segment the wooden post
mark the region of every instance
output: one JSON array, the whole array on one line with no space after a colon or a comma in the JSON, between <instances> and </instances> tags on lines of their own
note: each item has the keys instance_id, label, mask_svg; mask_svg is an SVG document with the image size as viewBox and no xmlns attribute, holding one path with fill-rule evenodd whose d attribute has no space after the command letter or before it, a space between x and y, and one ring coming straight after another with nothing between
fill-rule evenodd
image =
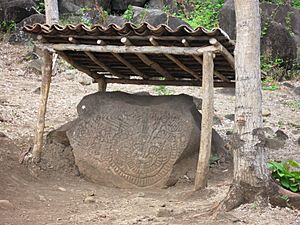
<instances>
[{"instance_id":1,"label":"wooden post","mask_svg":"<svg viewBox=\"0 0 300 225\"><path fill-rule=\"evenodd\" d=\"M38 119L36 127L36 131L34 141L33 154L33 158L34 162L38 162L40 161L43 144L43 137L45 125L45 117L48 98L52 74L53 55L48 49L44 49L43 54L43 61L42 78L42 82L40 100L40 104L38 114Z\"/></svg>"},{"instance_id":2,"label":"wooden post","mask_svg":"<svg viewBox=\"0 0 300 225\"><path fill-rule=\"evenodd\" d=\"M214 113L213 108L213 77L214 71L213 52L205 52L203 55L203 81L202 85L203 89L202 113L201 132L201 136L199 156L196 173L194 190L196 191L206 187L207 185L207 180L209 165L209 161L211 150L211 140L212 136L213 116Z\"/></svg>"},{"instance_id":3,"label":"wooden post","mask_svg":"<svg viewBox=\"0 0 300 225\"><path fill-rule=\"evenodd\" d=\"M105 92L107 87L107 83L104 78L99 78L101 79L97 79L96 81L98 84L98 91L101 92Z\"/></svg>"}]
</instances>

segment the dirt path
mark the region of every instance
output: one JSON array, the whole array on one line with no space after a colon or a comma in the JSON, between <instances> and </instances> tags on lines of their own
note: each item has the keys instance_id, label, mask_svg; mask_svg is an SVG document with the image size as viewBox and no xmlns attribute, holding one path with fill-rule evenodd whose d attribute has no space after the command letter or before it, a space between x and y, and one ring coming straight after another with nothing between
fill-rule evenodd
<instances>
[{"instance_id":1,"label":"dirt path","mask_svg":"<svg viewBox=\"0 0 300 225\"><path fill-rule=\"evenodd\" d=\"M28 70L28 64L24 59L29 47L21 46L13 46L0 43L0 130L11 139L0 137L0 224L26 225L53 224L216 224L296 224L300 224L300 213L295 210L268 207L260 210L255 204L245 205L232 212L222 216L218 221L211 221L205 215L206 210L213 206L225 196L232 177L230 167L225 164L213 168L210 173L209 187L202 192L192 193L193 187L191 181L183 180L174 187L161 190L125 190L103 187L87 182L76 176L68 176L39 173L38 178L35 170L29 171L18 163L19 152L25 150L31 145L36 118L39 96L36 91L40 84L40 76ZM289 89L282 86L281 90L274 92L264 91L263 95L264 103L264 111L268 111L272 114L265 118L265 125L272 128L275 132L279 127L290 137L283 148L276 150L268 150L269 159L285 159L292 158L300 161L300 150L295 141L300 137L300 110L289 107L288 103L296 99ZM73 71L67 70L65 64L58 75L53 78L49 102L46 132L56 128L76 117L76 106L83 96L97 91L97 84L81 85L83 75ZM233 122L224 117L234 112L234 96L227 90L217 89L215 99L216 114L222 123L214 126L226 140L226 133L233 129ZM151 86L115 85L110 85L107 90L112 91L120 90L132 93L146 90L152 94L158 94L158 90ZM167 88L169 92L176 94L183 93L195 96L202 97L198 88Z\"/></svg>"}]
</instances>

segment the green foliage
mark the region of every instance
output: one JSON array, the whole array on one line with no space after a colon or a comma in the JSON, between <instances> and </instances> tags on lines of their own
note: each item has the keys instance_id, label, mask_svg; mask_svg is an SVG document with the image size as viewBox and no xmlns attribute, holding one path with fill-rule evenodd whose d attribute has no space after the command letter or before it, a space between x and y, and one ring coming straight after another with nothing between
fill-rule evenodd
<instances>
[{"instance_id":1,"label":"green foliage","mask_svg":"<svg viewBox=\"0 0 300 225\"><path fill-rule=\"evenodd\" d=\"M124 11L123 18L127 21L132 22L134 14L133 10L133 6L131 5L130 4L125 12Z\"/></svg>"},{"instance_id":2,"label":"green foliage","mask_svg":"<svg viewBox=\"0 0 300 225\"><path fill-rule=\"evenodd\" d=\"M200 1L194 0L190 0L189 2L194 5L195 10L190 13L189 15L185 14L182 10L180 13L174 15L182 19L186 22L192 27L195 28L201 26L202 26L208 29L211 29L219 26L219 15L220 11L223 6L224 2L224 0L206 0Z\"/></svg>"},{"instance_id":3,"label":"green foliage","mask_svg":"<svg viewBox=\"0 0 300 225\"><path fill-rule=\"evenodd\" d=\"M262 88L263 90L274 91L278 90L280 88L277 82L271 77L266 77L262 82Z\"/></svg>"},{"instance_id":4,"label":"green foliage","mask_svg":"<svg viewBox=\"0 0 300 225\"><path fill-rule=\"evenodd\" d=\"M160 86L156 86L155 85L154 90L156 93L156 94L161 95L172 95L173 93L172 91L168 89L165 85L158 85Z\"/></svg>"},{"instance_id":5,"label":"green foliage","mask_svg":"<svg viewBox=\"0 0 300 225\"><path fill-rule=\"evenodd\" d=\"M270 3L280 5L285 5L287 4L297 9L300 9L300 0L294 0L287 3L286 4L286 0L261 0L260 2Z\"/></svg>"},{"instance_id":6,"label":"green foliage","mask_svg":"<svg viewBox=\"0 0 300 225\"><path fill-rule=\"evenodd\" d=\"M45 5L44 0L40 0L36 1L36 6L31 7L37 12L40 14L45 14Z\"/></svg>"},{"instance_id":7,"label":"green foliage","mask_svg":"<svg viewBox=\"0 0 300 225\"><path fill-rule=\"evenodd\" d=\"M297 162L293 160L288 160L284 162L277 162L273 161L268 163L267 164L268 169L271 170L273 179L280 183L281 186L293 192L300 192L300 163Z\"/></svg>"},{"instance_id":8,"label":"green foliage","mask_svg":"<svg viewBox=\"0 0 300 225\"><path fill-rule=\"evenodd\" d=\"M0 22L0 32L8 33L12 32L16 30L16 25L15 21L4 21Z\"/></svg>"},{"instance_id":9,"label":"green foliage","mask_svg":"<svg viewBox=\"0 0 300 225\"><path fill-rule=\"evenodd\" d=\"M292 102L288 102L288 105L292 108L296 109L300 109L300 101L290 101Z\"/></svg>"}]
</instances>

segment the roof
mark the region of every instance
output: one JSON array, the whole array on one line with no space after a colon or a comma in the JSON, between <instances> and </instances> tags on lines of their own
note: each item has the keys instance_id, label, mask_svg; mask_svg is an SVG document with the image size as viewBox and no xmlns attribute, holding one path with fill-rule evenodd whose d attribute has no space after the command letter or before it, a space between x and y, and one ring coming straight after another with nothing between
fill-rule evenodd
<instances>
[{"instance_id":1,"label":"roof","mask_svg":"<svg viewBox=\"0 0 300 225\"><path fill-rule=\"evenodd\" d=\"M220 29L216 29L209 31L201 27L194 30L185 25L179 26L175 31L165 25L154 27L146 23L137 26L131 23L126 23L122 27L112 24L106 27L96 25L90 28L82 24L61 26L57 25L36 24L32 26L27 26L23 29L30 33L38 35L43 42L51 45L55 51L76 68L88 74L95 79L104 78L110 83L162 84L173 85L201 86L202 74L202 53L213 45L212 40L219 45L215 52L216 56L214 60L215 66L215 70L214 83L216 87L221 86L231 87L234 86L235 74L233 65L228 58L233 57L234 45L225 32ZM204 49L202 52L198 49Z\"/></svg>"}]
</instances>

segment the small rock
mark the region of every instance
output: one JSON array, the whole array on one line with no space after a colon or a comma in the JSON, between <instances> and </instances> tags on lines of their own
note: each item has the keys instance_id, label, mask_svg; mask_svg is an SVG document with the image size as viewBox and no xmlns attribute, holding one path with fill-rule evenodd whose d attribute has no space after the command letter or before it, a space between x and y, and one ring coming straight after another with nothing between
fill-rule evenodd
<instances>
[{"instance_id":1,"label":"small rock","mask_svg":"<svg viewBox=\"0 0 300 225\"><path fill-rule=\"evenodd\" d=\"M222 121L221 120L218 116L214 116L213 119L213 124L216 125L222 125Z\"/></svg>"},{"instance_id":2,"label":"small rock","mask_svg":"<svg viewBox=\"0 0 300 225\"><path fill-rule=\"evenodd\" d=\"M0 209L13 209L14 207L12 203L10 201L6 200L0 200Z\"/></svg>"},{"instance_id":3,"label":"small rock","mask_svg":"<svg viewBox=\"0 0 300 225\"><path fill-rule=\"evenodd\" d=\"M87 86L92 84L92 78L91 78L87 76L81 76L79 80L79 82L82 86L83 85Z\"/></svg>"},{"instance_id":4,"label":"small rock","mask_svg":"<svg viewBox=\"0 0 300 225\"><path fill-rule=\"evenodd\" d=\"M284 141L288 139L289 138L288 135L287 135L281 130L277 130L275 133L277 138L280 140Z\"/></svg>"},{"instance_id":5,"label":"small rock","mask_svg":"<svg viewBox=\"0 0 300 225\"><path fill-rule=\"evenodd\" d=\"M84 203L95 203L96 201L94 197L95 196L89 196L84 199Z\"/></svg>"},{"instance_id":6,"label":"small rock","mask_svg":"<svg viewBox=\"0 0 300 225\"><path fill-rule=\"evenodd\" d=\"M230 131L226 131L226 135L229 136L233 134L233 131L229 130Z\"/></svg>"},{"instance_id":7,"label":"small rock","mask_svg":"<svg viewBox=\"0 0 300 225\"><path fill-rule=\"evenodd\" d=\"M300 137L299 137L297 142L300 147Z\"/></svg>"},{"instance_id":8,"label":"small rock","mask_svg":"<svg viewBox=\"0 0 300 225\"><path fill-rule=\"evenodd\" d=\"M300 87L297 87L293 90L294 94L295 94L300 96Z\"/></svg>"},{"instance_id":9,"label":"small rock","mask_svg":"<svg viewBox=\"0 0 300 225\"><path fill-rule=\"evenodd\" d=\"M46 201L47 199L46 200L45 196L39 195L39 200L42 201Z\"/></svg>"},{"instance_id":10,"label":"small rock","mask_svg":"<svg viewBox=\"0 0 300 225\"><path fill-rule=\"evenodd\" d=\"M137 197L145 197L145 195L142 191L141 193L138 193Z\"/></svg>"},{"instance_id":11,"label":"small rock","mask_svg":"<svg viewBox=\"0 0 300 225\"><path fill-rule=\"evenodd\" d=\"M66 79L69 80L74 80L75 78L75 71L73 70L66 70L64 74Z\"/></svg>"},{"instance_id":12,"label":"small rock","mask_svg":"<svg viewBox=\"0 0 300 225\"><path fill-rule=\"evenodd\" d=\"M174 209L170 209L162 208L160 209L159 209L157 213L157 217L172 217L174 211L172 210Z\"/></svg>"},{"instance_id":13,"label":"small rock","mask_svg":"<svg viewBox=\"0 0 300 225\"><path fill-rule=\"evenodd\" d=\"M0 138L6 138L7 136L2 132L0 132Z\"/></svg>"},{"instance_id":14,"label":"small rock","mask_svg":"<svg viewBox=\"0 0 300 225\"><path fill-rule=\"evenodd\" d=\"M225 115L225 118L229 120L234 121L235 119L235 115L233 114L229 114Z\"/></svg>"},{"instance_id":15,"label":"small rock","mask_svg":"<svg viewBox=\"0 0 300 225\"><path fill-rule=\"evenodd\" d=\"M40 94L41 90L41 88L39 87L37 88L33 91L33 93L38 94Z\"/></svg>"},{"instance_id":16,"label":"small rock","mask_svg":"<svg viewBox=\"0 0 300 225\"><path fill-rule=\"evenodd\" d=\"M63 192L66 192L66 189L62 187L58 187L58 191L59 190Z\"/></svg>"},{"instance_id":17,"label":"small rock","mask_svg":"<svg viewBox=\"0 0 300 225\"><path fill-rule=\"evenodd\" d=\"M272 149L277 150L284 147L285 142L281 140L275 139L277 138L266 138L265 141L265 147Z\"/></svg>"},{"instance_id":18,"label":"small rock","mask_svg":"<svg viewBox=\"0 0 300 225\"><path fill-rule=\"evenodd\" d=\"M284 82L282 85L289 88L294 88L296 87L291 84L287 82Z\"/></svg>"},{"instance_id":19,"label":"small rock","mask_svg":"<svg viewBox=\"0 0 300 225\"><path fill-rule=\"evenodd\" d=\"M271 115L271 114L270 110L263 110L262 112L262 116L267 117Z\"/></svg>"}]
</instances>

